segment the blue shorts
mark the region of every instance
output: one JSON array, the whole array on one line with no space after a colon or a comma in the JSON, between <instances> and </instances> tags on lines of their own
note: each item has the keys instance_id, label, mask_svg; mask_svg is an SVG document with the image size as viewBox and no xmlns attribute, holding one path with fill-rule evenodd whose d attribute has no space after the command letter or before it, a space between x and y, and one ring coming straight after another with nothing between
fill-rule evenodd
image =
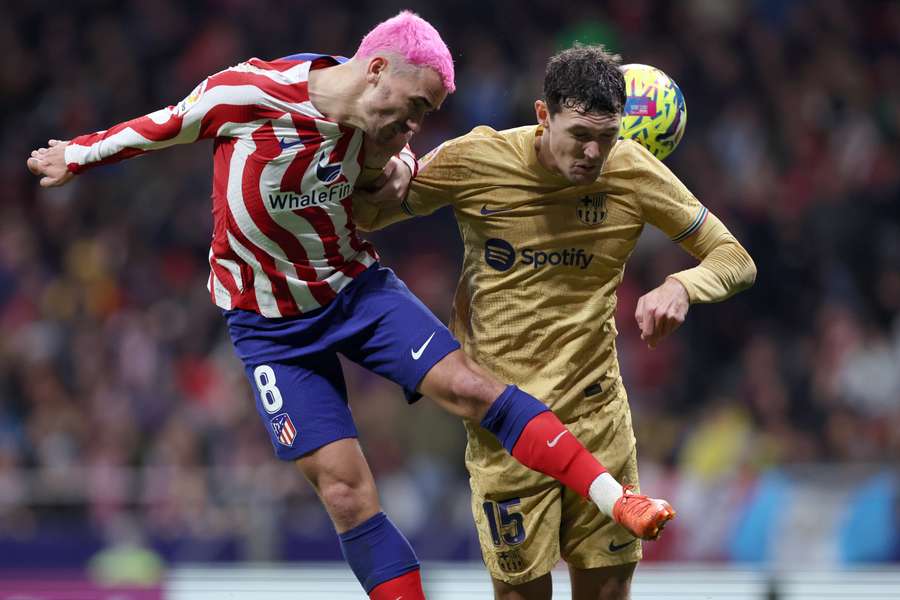
<instances>
[{"instance_id":1,"label":"blue shorts","mask_svg":"<svg viewBox=\"0 0 900 600\"><path fill-rule=\"evenodd\" d=\"M257 409L269 432L277 456L284 460L292 460L339 439L358 436L347 400L347 392L338 353L403 387L410 404L422 396L415 391L432 366L461 346L450 332L392 271L376 263L343 289L329 305L305 315L281 318L266 318L252 311L232 310L224 312L229 332L238 356L243 362L255 396Z\"/></svg>"}]
</instances>

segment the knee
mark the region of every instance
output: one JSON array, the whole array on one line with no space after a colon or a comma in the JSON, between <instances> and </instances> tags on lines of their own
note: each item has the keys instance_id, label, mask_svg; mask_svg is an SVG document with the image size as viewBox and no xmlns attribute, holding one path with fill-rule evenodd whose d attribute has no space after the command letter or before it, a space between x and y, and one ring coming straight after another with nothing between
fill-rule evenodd
<instances>
[{"instance_id":1,"label":"knee","mask_svg":"<svg viewBox=\"0 0 900 600\"><path fill-rule=\"evenodd\" d=\"M628 600L630 597L630 578L628 579L612 579L608 580L601 586L600 593L598 597L601 600Z\"/></svg>"},{"instance_id":2,"label":"knee","mask_svg":"<svg viewBox=\"0 0 900 600\"><path fill-rule=\"evenodd\" d=\"M337 529L343 531L350 529L360 524L379 510L376 489L365 482L351 482L340 480L331 480L320 484L317 490L322 502L332 519Z\"/></svg>"}]
</instances>

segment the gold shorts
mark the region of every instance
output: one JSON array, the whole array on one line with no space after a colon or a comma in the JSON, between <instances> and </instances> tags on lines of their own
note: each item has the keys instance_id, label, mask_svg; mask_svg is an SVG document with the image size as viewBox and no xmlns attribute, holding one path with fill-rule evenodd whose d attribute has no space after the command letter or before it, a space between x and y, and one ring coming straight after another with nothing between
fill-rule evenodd
<instances>
[{"instance_id":1,"label":"gold shorts","mask_svg":"<svg viewBox=\"0 0 900 600\"><path fill-rule=\"evenodd\" d=\"M575 568L586 569L638 562L642 556L641 543L623 528L601 513L591 501L547 478L545 484L529 489L505 489L501 481L480 482L472 475L472 508L484 561L492 577L514 585L527 582L546 574L562 559ZM599 459L620 483L637 486L638 482L635 440L627 401L623 396L602 405L597 411L567 425L574 435Z\"/></svg>"}]
</instances>

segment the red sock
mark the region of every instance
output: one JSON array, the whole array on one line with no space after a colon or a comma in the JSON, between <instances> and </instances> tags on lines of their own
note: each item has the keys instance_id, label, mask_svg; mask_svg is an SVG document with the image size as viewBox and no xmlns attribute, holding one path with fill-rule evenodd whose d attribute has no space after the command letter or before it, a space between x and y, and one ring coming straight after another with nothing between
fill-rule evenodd
<instances>
[{"instance_id":1,"label":"red sock","mask_svg":"<svg viewBox=\"0 0 900 600\"><path fill-rule=\"evenodd\" d=\"M419 568L405 573L402 575L379 584L369 592L369 596L370 600L426 600L421 582Z\"/></svg>"},{"instance_id":2,"label":"red sock","mask_svg":"<svg viewBox=\"0 0 900 600\"><path fill-rule=\"evenodd\" d=\"M512 450L512 456L524 465L554 478L583 496L587 498L590 485L596 478L607 470L571 433L552 411L545 411L534 417L526 424Z\"/></svg>"}]
</instances>

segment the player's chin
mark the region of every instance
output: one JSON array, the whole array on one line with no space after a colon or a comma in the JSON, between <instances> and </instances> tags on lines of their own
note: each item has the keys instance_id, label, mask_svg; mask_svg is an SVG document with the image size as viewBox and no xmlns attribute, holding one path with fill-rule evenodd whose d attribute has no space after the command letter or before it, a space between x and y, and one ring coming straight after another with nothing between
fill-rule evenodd
<instances>
[{"instance_id":1,"label":"player's chin","mask_svg":"<svg viewBox=\"0 0 900 600\"><path fill-rule=\"evenodd\" d=\"M568 172L568 178L570 182L576 185L587 185L595 182L600 173L600 169L589 169L578 166L572 166Z\"/></svg>"}]
</instances>

